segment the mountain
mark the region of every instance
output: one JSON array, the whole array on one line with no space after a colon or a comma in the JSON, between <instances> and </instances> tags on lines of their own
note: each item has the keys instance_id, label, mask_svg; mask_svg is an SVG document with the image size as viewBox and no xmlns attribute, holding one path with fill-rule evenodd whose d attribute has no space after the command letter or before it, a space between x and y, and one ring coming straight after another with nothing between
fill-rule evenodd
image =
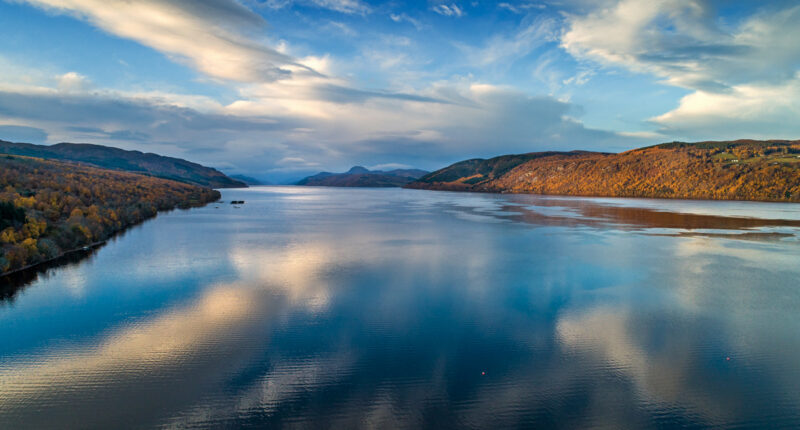
<instances>
[{"instance_id":1,"label":"mountain","mask_svg":"<svg viewBox=\"0 0 800 430\"><path fill-rule=\"evenodd\" d=\"M342 173L321 172L315 175L307 177L298 182L297 185L344 187L401 187L415 180L428 173L426 171L415 169L398 169L387 171L371 171L361 166L354 166L349 171Z\"/></svg>"},{"instance_id":2,"label":"mountain","mask_svg":"<svg viewBox=\"0 0 800 430\"><path fill-rule=\"evenodd\" d=\"M533 153L463 161L431 173L407 185L408 188L465 191L593 196L780 201L800 202L800 141L771 140L767 141L740 140L734 141L685 143L675 142L636 149L617 154L578 151Z\"/></svg>"},{"instance_id":3,"label":"mountain","mask_svg":"<svg viewBox=\"0 0 800 430\"><path fill-rule=\"evenodd\" d=\"M103 168L133 172L213 188L234 188L247 186L244 182L233 179L214 169L181 159L163 156L151 153L143 153L139 151L130 151L117 148L91 144L59 143L51 146L22 143L14 143L0 140L0 154L9 154L83 163Z\"/></svg>"}]
</instances>

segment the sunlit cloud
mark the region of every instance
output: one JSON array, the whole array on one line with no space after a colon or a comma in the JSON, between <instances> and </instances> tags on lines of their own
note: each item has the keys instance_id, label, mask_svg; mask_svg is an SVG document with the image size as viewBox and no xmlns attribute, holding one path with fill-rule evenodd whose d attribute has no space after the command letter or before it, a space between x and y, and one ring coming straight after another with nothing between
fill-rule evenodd
<instances>
[{"instance_id":1,"label":"sunlit cloud","mask_svg":"<svg viewBox=\"0 0 800 430\"><path fill-rule=\"evenodd\" d=\"M290 73L284 66L298 65L292 58L279 52L253 35L266 24L261 17L233 0L175 1L151 0L133 2L118 0L112 1L90 0L29 0L28 3L50 11L75 15L114 35L131 39L164 53L177 61L185 63L211 77L242 82L259 82L276 80ZM309 68L304 72L313 73Z\"/></svg>"},{"instance_id":2,"label":"sunlit cloud","mask_svg":"<svg viewBox=\"0 0 800 430\"><path fill-rule=\"evenodd\" d=\"M737 24L725 24L716 16L711 3L686 0L672 0L645 2L622 0L603 4L587 14L576 14L568 16L568 26L562 38L562 46L574 56L593 60L608 66L620 66L636 72L654 74L664 83L695 91L682 98L678 107L651 120L661 127L659 134L687 139L793 138L800 134L800 126L787 118L797 114L799 106L795 103L798 84L797 70L800 65L800 47L789 40L796 40L800 35L796 22L800 17L800 6L773 7L743 19Z\"/></svg>"}]
</instances>

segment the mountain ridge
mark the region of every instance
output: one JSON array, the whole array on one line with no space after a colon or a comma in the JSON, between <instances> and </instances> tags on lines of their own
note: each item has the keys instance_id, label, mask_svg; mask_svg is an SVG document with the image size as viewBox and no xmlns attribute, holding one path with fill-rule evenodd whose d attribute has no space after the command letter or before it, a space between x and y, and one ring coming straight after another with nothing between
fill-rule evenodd
<instances>
[{"instance_id":1,"label":"mountain ridge","mask_svg":"<svg viewBox=\"0 0 800 430\"><path fill-rule=\"evenodd\" d=\"M743 139L734 141L672 142L634 149L616 154L584 151L527 153L501 156L488 159L465 160L435 171L405 186L417 189L610 197L629 197L775 201L800 202L800 140L773 140L763 141Z\"/></svg>"},{"instance_id":2,"label":"mountain ridge","mask_svg":"<svg viewBox=\"0 0 800 430\"><path fill-rule=\"evenodd\" d=\"M295 185L318 186L345 187L377 187L381 188L396 187L400 187L409 183L428 173L427 171L416 169L396 169L388 171L382 171L378 170L372 171L367 169L362 166L355 166L343 173L321 172L298 181Z\"/></svg>"},{"instance_id":3,"label":"mountain ridge","mask_svg":"<svg viewBox=\"0 0 800 430\"><path fill-rule=\"evenodd\" d=\"M79 163L107 169L137 173L171 180L214 188L229 188L248 187L244 182L230 178L216 169L182 159L137 151L132 151L108 146L84 143L70 143L64 142L51 145L40 145L0 140L0 153Z\"/></svg>"}]
</instances>

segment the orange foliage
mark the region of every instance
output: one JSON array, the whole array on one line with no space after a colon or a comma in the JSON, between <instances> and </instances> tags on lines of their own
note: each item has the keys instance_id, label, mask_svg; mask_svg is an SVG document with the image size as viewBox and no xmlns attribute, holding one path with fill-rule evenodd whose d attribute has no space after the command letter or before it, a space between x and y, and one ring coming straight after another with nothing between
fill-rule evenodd
<instances>
[{"instance_id":1,"label":"orange foliage","mask_svg":"<svg viewBox=\"0 0 800 430\"><path fill-rule=\"evenodd\" d=\"M800 142L775 141L771 142L739 141L735 142L673 143L638 149L618 154L584 153L563 153L531 159L498 176L483 176L478 178L470 172L457 179L444 182L422 180L413 184L412 188L591 196L784 201L800 202ZM443 173L433 172L431 178L446 177Z\"/></svg>"},{"instance_id":2,"label":"orange foliage","mask_svg":"<svg viewBox=\"0 0 800 430\"><path fill-rule=\"evenodd\" d=\"M220 195L217 191L170 180L61 162L26 157L0 155L0 273L6 272L53 258L68 250L104 240L125 228L156 215L157 211L198 206L218 199Z\"/></svg>"}]
</instances>

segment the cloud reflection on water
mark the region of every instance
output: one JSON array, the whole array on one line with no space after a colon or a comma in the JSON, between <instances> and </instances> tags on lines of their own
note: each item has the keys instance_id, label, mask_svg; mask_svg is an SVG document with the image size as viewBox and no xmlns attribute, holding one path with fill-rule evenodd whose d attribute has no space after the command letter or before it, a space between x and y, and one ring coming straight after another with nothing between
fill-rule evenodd
<instances>
[{"instance_id":1,"label":"cloud reflection on water","mask_svg":"<svg viewBox=\"0 0 800 430\"><path fill-rule=\"evenodd\" d=\"M799 272L795 244L632 234L629 227L676 230L670 223L687 218L647 212L590 208L593 203L531 198L396 191L327 191L280 188L240 191L247 203L241 210L198 212L219 219L223 239L172 241L162 237L142 261L155 262L173 246L180 246L181 276L191 270L192 248L213 247L231 268L226 281L207 282L187 300L117 326L96 339L56 346L0 363L0 422L35 428L66 423L107 426L121 419L166 427L272 426L407 427L467 427L559 425L570 427L645 427L657 425L720 425L763 423L748 402L770 413L797 418L800 404L791 387L800 385L800 374L794 360L800 349L793 313L800 297L791 287ZM568 208L534 216L524 205ZM761 228L765 222L736 220L732 229ZM722 361L726 355L734 356L733 366ZM487 217L515 222L485 222ZM476 217L458 217L450 210Z\"/></svg>"}]
</instances>

